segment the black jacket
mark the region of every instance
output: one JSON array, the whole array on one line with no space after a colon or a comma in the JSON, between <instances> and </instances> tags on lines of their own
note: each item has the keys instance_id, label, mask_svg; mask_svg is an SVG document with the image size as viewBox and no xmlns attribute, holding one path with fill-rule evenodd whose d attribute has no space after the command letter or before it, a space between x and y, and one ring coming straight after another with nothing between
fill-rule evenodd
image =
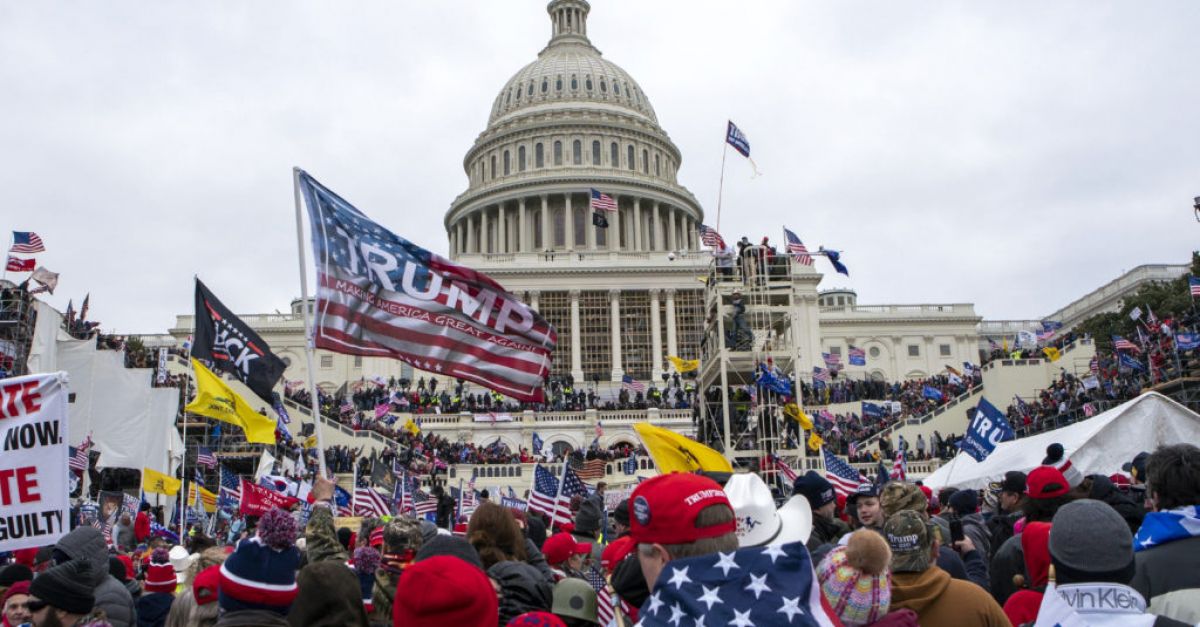
<instances>
[{"instance_id":1,"label":"black jacket","mask_svg":"<svg viewBox=\"0 0 1200 627\"><path fill-rule=\"evenodd\" d=\"M504 561L495 564L487 571L487 575L498 583L501 589L499 605L499 625L507 625L510 620L523 613L535 611L550 611L553 600L553 585L544 579L541 573L533 566L524 562Z\"/></svg>"},{"instance_id":2,"label":"black jacket","mask_svg":"<svg viewBox=\"0 0 1200 627\"><path fill-rule=\"evenodd\" d=\"M1089 477L1092 481L1092 485L1089 498L1102 501L1111 506L1125 520L1131 531L1135 535L1140 527L1145 514L1144 508L1129 497L1117 490L1109 478L1102 475L1093 475Z\"/></svg>"}]
</instances>

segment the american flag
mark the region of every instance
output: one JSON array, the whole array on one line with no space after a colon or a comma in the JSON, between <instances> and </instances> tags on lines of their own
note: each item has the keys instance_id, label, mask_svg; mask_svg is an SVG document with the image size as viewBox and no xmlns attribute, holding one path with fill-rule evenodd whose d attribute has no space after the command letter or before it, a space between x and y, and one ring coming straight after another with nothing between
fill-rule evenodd
<instances>
[{"instance_id":1,"label":"american flag","mask_svg":"<svg viewBox=\"0 0 1200 627\"><path fill-rule=\"evenodd\" d=\"M830 380L830 375L828 370L818 367L814 366L812 378L814 382L819 381L828 383Z\"/></svg>"},{"instance_id":2,"label":"american flag","mask_svg":"<svg viewBox=\"0 0 1200 627\"><path fill-rule=\"evenodd\" d=\"M596 481L601 479L605 476L606 466L605 460L601 459L592 459L584 461L573 468L573 470L580 480L585 481Z\"/></svg>"},{"instance_id":3,"label":"american flag","mask_svg":"<svg viewBox=\"0 0 1200 627\"><path fill-rule=\"evenodd\" d=\"M1093 356L1089 363L1089 369L1092 374L1099 374L1099 363L1098 356Z\"/></svg>"},{"instance_id":4,"label":"american flag","mask_svg":"<svg viewBox=\"0 0 1200 627\"><path fill-rule=\"evenodd\" d=\"M702 244L713 248L722 249L726 248L726 243L718 232L713 228L701 223L698 228Z\"/></svg>"},{"instance_id":5,"label":"american flag","mask_svg":"<svg viewBox=\"0 0 1200 627\"><path fill-rule=\"evenodd\" d=\"M196 462L198 465L210 468L215 468L218 462L212 451L206 447L200 446L197 451Z\"/></svg>"},{"instance_id":6,"label":"american flag","mask_svg":"<svg viewBox=\"0 0 1200 627\"><path fill-rule=\"evenodd\" d=\"M821 591L810 555L802 542L762 547L747 547L734 551L673 560L665 566L659 583L642 607L638 624L647 627L675 627L697 625L728 625L736 627L787 625L794 627L831 627L838 623L829 617L833 610L824 610Z\"/></svg>"},{"instance_id":7,"label":"american flag","mask_svg":"<svg viewBox=\"0 0 1200 627\"><path fill-rule=\"evenodd\" d=\"M892 469L890 473L890 478L894 480L905 481L907 478L907 469L905 452L902 450L897 450Z\"/></svg>"},{"instance_id":8,"label":"american flag","mask_svg":"<svg viewBox=\"0 0 1200 627\"><path fill-rule=\"evenodd\" d=\"M16 257L10 256L7 258L6 271L15 272L32 272L36 266L36 260L31 258L29 259L23 259Z\"/></svg>"},{"instance_id":9,"label":"american flag","mask_svg":"<svg viewBox=\"0 0 1200 627\"><path fill-rule=\"evenodd\" d=\"M797 262L803 265L813 265L813 259L809 254L808 250L799 238L792 232L788 229L784 228L785 238L786 238L787 250Z\"/></svg>"},{"instance_id":10,"label":"american flag","mask_svg":"<svg viewBox=\"0 0 1200 627\"><path fill-rule=\"evenodd\" d=\"M635 380L631 375L623 375L621 388L633 392L645 392L646 388L645 384Z\"/></svg>"},{"instance_id":11,"label":"american flag","mask_svg":"<svg viewBox=\"0 0 1200 627\"><path fill-rule=\"evenodd\" d=\"M822 358L828 369L837 369L841 364L841 356L836 353L822 353Z\"/></svg>"},{"instance_id":12,"label":"american flag","mask_svg":"<svg viewBox=\"0 0 1200 627\"><path fill-rule=\"evenodd\" d=\"M218 504L221 509L226 509L237 506L240 501L241 495L241 486L239 476L225 468L221 466L220 471L220 484Z\"/></svg>"},{"instance_id":13,"label":"american flag","mask_svg":"<svg viewBox=\"0 0 1200 627\"><path fill-rule=\"evenodd\" d=\"M1200 296L1200 278L1189 276L1188 279L1189 288L1189 292L1192 297Z\"/></svg>"},{"instance_id":14,"label":"american flag","mask_svg":"<svg viewBox=\"0 0 1200 627\"><path fill-rule=\"evenodd\" d=\"M865 366L866 364L866 353L864 349L859 347L849 346L848 359L850 365Z\"/></svg>"},{"instance_id":15,"label":"american flag","mask_svg":"<svg viewBox=\"0 0 1200 627\"><path fill-rule=\"evenodd\" d=\"M9 252L25 254L37 253L46 251L42 239L34 232L21 232L13 231L13 244Z\"/></svg>"},{"instance_id":16,"label":"american flag","mask_svg":"<svg viewBox=\"0 0 1200 627\"><path fill-rule=\"evenodd\" d=\"M584 578L596 592L597 598L597 614L598 624L602 627L607 627L615 622L615 596L613 592L608 590L608 586L603 574L594 567L587 570L584 574Z\"/></svg>"},{"instance_id":17,"label":"american flag","mask_svg":"<svg viewBox=\"0 0 1200 627\"><path fill-rule=\"evenodd\" d=\"M868 481L867 477L827 449L823 449L826 477L834 486L836 493L845 497L853 493L859 484Z\"/></svg>"},{"instance_id":18,"label":"american flag","mask_svg":"<svg viewBox=\"0 0 1200 627\"><path fill-rule=\"evenodd\" d=\"M71 453L68 464L70 469L82 472L87 471L89 463L89 450L92 444L90 436L87 436L79 447L70 447Z\"/></svg>"},{"instance_id":19,"label":"american flag","mask_svg":"<svg viewBox=\"0 0 1200 627\"><path fill-rule=\"evenodd\" d=\"M610 196L592 188L590 191L590 208L595 211L617 211L617 202Z\"/></svg>"},{"instance_id":20,"label":"american flag","mask_svg":"<svg viewBox=\"0 0 1200 627\"><path fill-rule=\"evenodd\" d=\"M587 494L587 488L574 472L567 465L564 471L564 482L559 493L559 481L547 470L539 465L535 469L535 477L529 500L529 509L536 512L540 512L548 516L553 524L563 524L571 521L570 501L573 496L578 495L583 496Z\"/></svg>"},{"instance_id":21,"label":"american flag","mask_svg":"<svg viewBox=\"0 0 1200 627\"><path fill-rule=\"evenodd\" d=\"M419 517L431 513L436 513L437 509L437 501L422 490L418 488L413 491L413 510L415 515Z\"/></svg>"},{"instance_id":22,"label":"american flag","mask_svg":"<svg viewBox=\"0 0 1200 627\"><path fill-rule=\"evenodd\" d=\"M781 458L777 456L773 456L774 465L777 471L790 483L794 483L798 476L794 469L793 469Z\"/></svg>"},{"instance_id":23,"label":"american flag","mask_svg":"<svg viewBox=\"0 0 1200 627\"><path fill-rule=\"evenodd\" d=\"M1112 335L1113 349L1118 351L1123 350L1129 350L1140 353L1140 348L1133 343L1118 335Z\"/></svg>"},{"instance_id":24,"label":"american flag","mask_svg":"<svg viewBox=\"0 0 1200 627\"><path fill-rule=\"evenodd\" d=\"M544 399L543 381L549 370L558 335L550 323L490 278L470 268L460 266L386 230L305 173L298 174L310 213L318 286L316 298L316 347L347 354L389 357L430 372L468 380L521 401L540 402ZM369 267L357 251L369 245L375 260Z\"/></svg>"},{"instance_id":25,"label":"american flag","mask_svg":"<svg viewBox=\"0 0 1200 627\"><path fill-rule=\"evenodd\" d=\"M340 413L344 415L346 414L353 413L355 410L354 406L351 401L347 399L340 406Z\"/></svg>"},{"instance_id":26,"label":"american flag","mask_svg":"<svg viewBox=\"0 0 1200 627\"><path fill-rule=\"evenodd\" d=\"M385 401L376 405L375 410L375 417L378 419L388 414L391 408L390 402Z\"/></svg>"},{"instance_id":27,"label":"american flag","mask_svg":"<svg viewBox=\"0 0 1200 627\"><path fill-rule=\"evenodd\" d=\"M377 491L374 488L366 487L355 488L354 495L354 511L356 516L369 516L382 517L391 513L386 501L384 497Z\"/></svg>"}]
</instances>

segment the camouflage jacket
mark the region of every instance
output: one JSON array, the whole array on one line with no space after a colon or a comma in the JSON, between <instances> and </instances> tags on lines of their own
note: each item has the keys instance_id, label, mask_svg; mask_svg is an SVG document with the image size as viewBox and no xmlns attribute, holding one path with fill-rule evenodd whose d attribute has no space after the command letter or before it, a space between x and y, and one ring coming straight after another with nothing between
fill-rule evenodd
<instances>
[{"instance_id":1,"label":"camouflage jacket","mask_svg":"<svg viewBox=\"0 0 1200 627\"><path fill-rule=\"evenodd\" d=\"M346 562L349 557L346 551L337 538L336 530L334 526L331 508L324 506L314 506L305 530L307 559L309 563L334 560Z\"/></svg>"}]
</instances>

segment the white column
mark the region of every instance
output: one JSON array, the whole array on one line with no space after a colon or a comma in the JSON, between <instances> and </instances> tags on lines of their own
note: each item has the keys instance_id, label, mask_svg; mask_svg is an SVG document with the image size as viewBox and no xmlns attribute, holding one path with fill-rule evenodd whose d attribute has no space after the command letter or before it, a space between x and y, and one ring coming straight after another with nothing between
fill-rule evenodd
<instances>
[{"instance_id":1,"label":"white column","mask_svg":"<svg viewBox=\"0 0 1200 627\"><path fill-rule=\"evenodd\" d=\"M570 295L571 335L572 339L571 356L572 375L577 383L582 386L583 380L581 342L579 301L580 295L580 290L571 290Z\"/></svg>"},{"instance_id":2,"label":"white column","mask_svg":"<svg viewBox=\"0 0 1200 627\"><path fill-rule=\"evenodd\" d=\"M518 230L518 239L517 248L518 252L528 252L531 248L530 244L531 240L529 236L527 221L527 210L525 198L523 197L519 199Z\"/></svg>"},{"instance_id":3,"label":"white column","mask_svg":"<svg viewBox=\"0 0 1200 627\"><path fill-rule=\"evenodd\" d=\"M449 246L448 251L451 258L455 257L457 253L457 239L458 231L457 226L449 231Z\"/></svg>"},{"instance_id":4,"label":"white column","mask_svg":"<svg viewBox=\"0 0 1200 627\"><path fill-rule=\"evenodd\" d=\"M456 225L457 237L457 247L455 252L458 254L465 252L465 243L464 239L465 235L465 229L464 222L461 218Z\"/></svg>"},{"instance_id":5,"label":"white column","mask_svg":"<svg viewBox=\"0 0 1200 627\"><path fill-rule=\"evenodd\" d=\"M668 207L668 235L667 239L668 245L668 250L672 252L678 250L677 228L676 215L676 210L672 207Z\"/></svg>"},{"instance_id":6,"label":"white column","mask_svg":"<svg viewBox=\"0 0 1200 627\"><path fill-rule=\"evenodd\" d=\"M539 300L540 296L540 291L529 291L528 294L528 303L531 308L536 311L540 311L540 304Z\"/></svg>"},{"instance_id":7,"label":"white column","mask_svg":"<svg viewBox=\"0 0 1200 627\"><path fill-rule=\"evenodd\" d=\"M614 201L617 206L616 211L611 212L613 219L610 224L608 235L608 248L612 251L620 251L621 229L620 206L619 197L614 194Z\"/></svg>"},{"instance_id":8,"label":"white column","mask_svg":"<svg viewBox=\"0 0 1200 627\"><path fill-rule=\"evenodd\" d=\"M675 289L665 289L666 305L667 348L668 355L678 356L675 307L674 304Z\"/></svg>"},{"instance_id":9,"label":"white column","mask_svg":"<svg viewBox=\"0 0 1200 627\"><path fill-rule=\"evenodd\" d=\"M589 206L587 210L585 210L585 239L587 248L590 252L596 250L597 246L597 229L592 220L592 215L593 211Z\"/></svg>"},{"instance_id":10,"label":"white column","mask_svg":"<svg viewBox=\"0 0 1200 627\"><path fill-rule=\"evenodd\" d=\"M541 202L541 214L540 218L542 227L542 246L543 250L553 250L553 234L551 230L551 222L548 201L548 197L545 193L540 196Z\"/></svg>"},{"instance_id":11,"label":"white column","mask_svg":"<svg viewBox=\"0 0 1200 627\"><path fill-rule=\"evenodd\" d=\"M660 379L663 371L663 362L661 334L660 303L659 296L660 292L657 288L649 290L650 300L650 318L652 353L652 379L656 381Z\"/></svg>"},{"instance_id":12,"label":"white column","mask_svg":"<svg viewBox=\"0 0 1200 627\"><path fill-rule=\"evenodd\" d=\"M480 209L480 231L479 235L480 249L480 253L487 253L492 252L491 245L491 239L488 233L488 219L487 206Z\"/></svg>"},{"instance_id":13,"label":"white column","mask_svg":"<svg viewBox=\"0 0 1200 627\"><path fill-rule=\"evenodd\" d=\"M620 307L619 303L620 289L611 289L610 294L611 319L610 323L612 364L611 380L618 383L624 374L622 364L620 322Z\"/></svg>"},{"instance_id":14,"label":"white column","mask_svg":"<svg viewBox=\"0 0 1200 627\"><path fill-rule=\"evenodd\" d=\"M468 215L466 219L467 224L466 231L467 229L466 242L466 253L472 253L477 252L475 248L476 244L475 230L474 225L475 219L474 215Z\"/></svg>"},{"instance_id":15,"label":"white column","mask_svg":"<svg viewBox=\"0 0 1200 627\"><path fill-rule=\"evenodd\" d=\"M661 249L659 236L661 228L661 220L660 207L659 203L655 200L652 210L652 224L650 230L650 238L651 250L657 251Z\"/></svg>"},{"instance_id":16,"label":"white column","mask_svg":"<svg viewBox=\"0 0 1200 627\"><path fill-rule=\"evenodd\" d=\"M643 228L642 223L640 205L640 198L635 197L633 208L633 250L638 251L642 251L642 232Z\"/></svg>"},{"instance_id":17,"label":"white column","mask_svg":"<svg viewBox=\"0 0 1200 627\"><path fill-rule=\"evenodd\" d=\"M510 252L508 241L508 230L506 204L502 202L498 208L497 237L497 248L496 252L505 253Z\"/></svg>"},{"instance_id":18,"label":"white column","mask_svg":"<svg viewBox=\"0 0 1200 627\"><path fill-rule=\"evenodd\" d=\"M565 245L567 251L573 251L575 247L574 217L571 205L571 194L567 192L564 196L564 210L565 214L564 218L565 230Z\"/></svg>"}]
</instances>

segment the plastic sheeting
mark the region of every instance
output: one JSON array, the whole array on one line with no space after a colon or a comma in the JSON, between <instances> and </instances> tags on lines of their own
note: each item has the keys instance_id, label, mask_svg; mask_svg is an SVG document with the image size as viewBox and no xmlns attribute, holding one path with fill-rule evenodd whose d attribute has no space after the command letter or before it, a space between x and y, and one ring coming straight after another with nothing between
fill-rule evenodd
<instances>
[{"instance_id":1,"label":"plastic sheeting","mask_svg":"<svg viewBox=\"0 0 1200 627\"><path fill-rule=\"evenodd\" d=\"M1085 475L1094 474L1109 475L1121 471L1121 466L1142 451L1151 451L1164 444L1200 441L1200 415L1156 392L1150 392L1091 418L1063 428L1016 440L1001 443L989 457L979 463L963 452L923 480L924 484L934 489L949 486L961 488L985 488L990 482L1002 480L1005 472L1011 470L1027 472L1040 465L1050 444L1061 443L1073 465Z\"/></svg>"}]
</instances>

